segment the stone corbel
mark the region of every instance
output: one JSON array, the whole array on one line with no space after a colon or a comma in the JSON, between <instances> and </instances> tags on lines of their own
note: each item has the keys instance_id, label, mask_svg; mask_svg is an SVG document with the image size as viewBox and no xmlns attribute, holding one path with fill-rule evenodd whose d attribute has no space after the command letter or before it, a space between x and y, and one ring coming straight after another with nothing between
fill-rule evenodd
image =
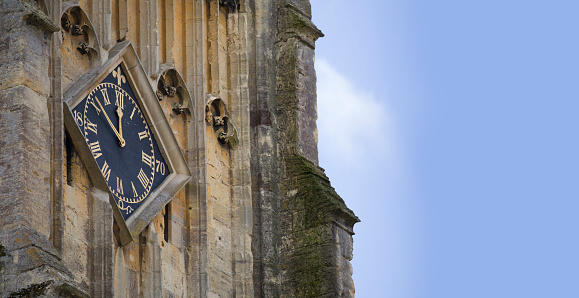
<instances>
[{"instance_id":1,"label":"stone corbel","mask_svg":"<svg viewBox=\"0 0 579 298\"><path fill-rule=\"evenodd\" d=\"M37 5L31 2L27 1L21 1L25 11L24 18L28 24L33 25L37 27L45 32L53 33L59 31L59 26L53 23L50 17L45 14Z\"/></svg>"},{"instance_id":2,"label":"stone corbel","mask_svg":"<svg viewBox=\"0 0 579 298\"><path fill-rule=\"evenodd\" d=\"M238 144L237 129L230 119L225 103L218 97L211 95L207 95L207 102L205 107L206 117L206 124L212 126L217 135L217 138L220 143L228 146L233 149Z\"/></svg>"}]
</instances>

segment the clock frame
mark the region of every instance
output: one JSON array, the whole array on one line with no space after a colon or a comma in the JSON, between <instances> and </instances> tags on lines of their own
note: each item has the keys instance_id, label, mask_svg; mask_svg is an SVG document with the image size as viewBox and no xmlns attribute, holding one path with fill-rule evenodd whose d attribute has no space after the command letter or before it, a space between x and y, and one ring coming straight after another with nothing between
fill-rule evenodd
<instances>
[{"instance_id":1,"label":"clock frame","mask_svg":"<svg viewBox=\"0 0 579 298\"><path fill-rule=\"evenodd\" d=\"M129 243L136 238L139 234L164 207L178 191L182 189L189 180L191 175L184 157L147 77L145 72L131 43L127 41L116 44L109 52L109 58L101 67L93 69L86 73L70 88L64 93L64 115L65 125L94 186L108 193L115 220L120 228L119 239L122 245ZM118 200L109 187L93 154L82 129L78 126L72 111L114 71L120 67L124 73L126 82L130 86L143 116L164 160L169 174L155 189L151 189L147 196L131 214L123 216L121 210L117 204Z\"/></svg>"}]
</instances>

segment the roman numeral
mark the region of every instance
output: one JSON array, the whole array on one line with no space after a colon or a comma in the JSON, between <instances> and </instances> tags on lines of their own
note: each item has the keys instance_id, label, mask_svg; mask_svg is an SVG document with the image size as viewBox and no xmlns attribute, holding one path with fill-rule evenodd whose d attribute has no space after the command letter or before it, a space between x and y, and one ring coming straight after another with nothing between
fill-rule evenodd
<instances>
[{"instance_id":1,"label":"roman numeral","mask_svg":"<svg viewBox=\"0 0 579 298\"><path fill-rule=\"evenodd\" d=\"M97 115L101 116L100 115L100 111L101 111L100 109L95 102L95 98L92 98L88 100L91 105L93 105L93 106L95 109L97 113Z\"/></svg>"},{"instance_id":2,"label":"roman numeral","mask_svg":"<svg viewBox=\"0 0 579 298\"><path fill-rule=\"evenodd\" d=\"M132 181L131 182L132 189L133 191L134 197L138 197L138 193Z\"/></svg>"},{"instance_id":3,"label":"roman numeral","mask_svg":"<svg viewBox=\"0 0 579 298\"><path fill-rule=\"evenodd\" d=\"M148 155L142 151L142 161L149 166L149 167L154 168L154 163L155 165L154 158L155 157Z\"/></svg>"},{"instance_id":4,"label":"roman numeral","mask_svg":"<svg viewBox=\"0 0 579 298\"><path fill-rule=\"evenodd\" d=\"M124 195L123 189L123 185L122 181L118 176L117 179L117 192L121 194L122 195Z\"/></svg>"},{"instance_id":5,"label":"roman numeral","mask_svg":"<svg viewBox=\"0 0 579 298\"><path fill-rule=\"evenodd\" d=\"M136 110L136 107L134 107L130 116L130 119L131 121Z\"/></svg>"},{"instance_id":6,"label":"roman numeral","mask_svg":"<svg viewBox=\"0 0 579 298\"><path fill-rule=\"evenodd\" d=\"M104 102L104 104L105 106L110 104L111 103L108 95L107 89L102 89L100 90L103 96Z\"/></svg>"},{"instance_id":7,"label":"roman numeral","mask_svg":"<svg viewBox=\"0 0 579 298\"><path fill-rule=\"evenodd\" d=\"M146 187L149 183L149 179L143 171L142 168L141 169L138 175L138 178L145 189L148 187Z\"/></svg>"},{"instance_id":8,"label":"roman numeral","mask_svg":"<svg viewBox=\"0 0 579 298\"><path fill-rule=\"evenodd\" d=\"M102 156L101 150L100 146L99 141L95 141L97 142L89 143L89 146L94 158L96 159L101 156Z\"/></svg>"},{"instance_id":9,"label":"roman numeral","mask_svg":"<svg viewBox=\"0 0 579 298\"><path fill-rule=\"evenodd\" d=\"M106 161L105 161L101 170L102 173L104 177L107 182L108 183L110 176L111 168L110 170L109 166Z\"/></svg>"},{"instance_id":10,"label":"roman numeral","mask_svg":"<svg viewBox=\"0 0 579 298\"><path fill-rule=\"evenodd\" d=\"M117 90L115 90L116 92L116 105L122 109L124 109L124 94L121 92Z\"/></svg>"},{"instance_id":11,"label":"roman numeral","mask_svg":"<svg viewBox=\"0 0 579 298\"><path fill-rule=\"evenodd\" d=\"M141 140L145 138L148 137L148 134L146 130L138 133L140 141Z\"/></svg>"},{"instance_id":12,"label":"roman numeral","mask_svg":"<svg viewBox=\"0 0 579 298\"><path fill-rule=\"evenodd\" d=\"M90 130L96 134L97 134L97 124L92 123L87 117L85 124L86 124L86 128Z\"/></svg>"}]
</instances>

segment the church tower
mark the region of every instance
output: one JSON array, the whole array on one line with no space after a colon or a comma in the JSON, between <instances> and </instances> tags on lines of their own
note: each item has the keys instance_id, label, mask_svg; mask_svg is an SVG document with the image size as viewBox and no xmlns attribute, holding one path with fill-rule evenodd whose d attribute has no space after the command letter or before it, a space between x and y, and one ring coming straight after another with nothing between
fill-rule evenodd
<instances>
[{"instance_id":1,"label":"church tower","mask_svg":"<svg viewBox=\"0 0 579 298\"><path fill-rule=\"evenodd\" d=\"M309 0L0 0L0 209L0 297L354 297L351 265L353 225L359 220L336 193L318 162L316 80L314 65L315 41L324 34L312 23Z\"/></svg>"}]
</instances>

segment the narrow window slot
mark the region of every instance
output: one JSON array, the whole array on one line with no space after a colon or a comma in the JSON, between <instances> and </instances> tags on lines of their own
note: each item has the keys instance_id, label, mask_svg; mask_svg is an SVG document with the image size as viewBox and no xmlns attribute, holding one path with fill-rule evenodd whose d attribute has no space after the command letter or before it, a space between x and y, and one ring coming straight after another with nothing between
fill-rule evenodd
<instances>
[{"instance_id":1,"label":"narrow window slot","mask_svg":"<svg viewBox=\"0 0 579 298\"><path fill-rule=\"evenodd\" d=\"M69 133L65 131L65 139L66 161L66 171L67 183L69 186L73 186L72 164L73 154L75 153L75 149L72 143Z\"/></svg>"},{"instance_id":2,"label":"narrow window slot","mask_svg":"<svg viewBox=\"0 0 579 298\"><path fill-rule=\"evenodd\" d=\"M165 206L164 223L164 238L165 242L169 242L170 234L169 236L170 227L169 229L170 220L169 216L170 218L171 206L170 208L171 203L169 203Z\"/></svg>"}]
</instances>

